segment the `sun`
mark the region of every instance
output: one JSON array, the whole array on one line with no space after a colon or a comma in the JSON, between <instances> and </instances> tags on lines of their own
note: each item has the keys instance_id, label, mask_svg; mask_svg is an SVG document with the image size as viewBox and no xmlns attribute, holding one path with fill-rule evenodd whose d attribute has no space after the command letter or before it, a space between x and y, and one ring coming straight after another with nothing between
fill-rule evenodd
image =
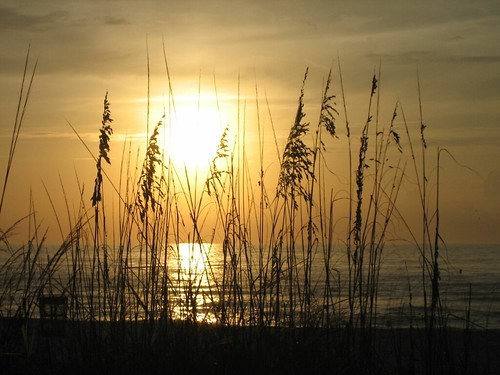
<instances>
[{"instance_id":1,"label":"sun","mask_svg":"<svg viewBox=\"0 0 500 375\"><path fill-rule=\"evenodd\" d=\"M169 156L174 164L181 167L185 167L191 170L208 168L210 161L215 157L220 140L225 126L223 121L223 115L212 101L208 100L199 103L197 98L193 100L183 100L176 103L175 110L165 120L165 144L164 148L165 154Z\"/></svg>"}]
</instances>

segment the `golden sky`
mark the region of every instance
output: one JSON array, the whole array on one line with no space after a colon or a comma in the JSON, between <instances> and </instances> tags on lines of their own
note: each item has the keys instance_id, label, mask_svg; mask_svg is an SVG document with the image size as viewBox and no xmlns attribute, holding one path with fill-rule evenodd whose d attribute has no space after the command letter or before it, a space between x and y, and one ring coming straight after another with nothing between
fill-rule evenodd
<instances>
[{"instance_id":1,"label":"golden sky","mask_svg":"<svg viewBox=\"0 0 500 375\"><path fill-rule=\"evenodd\" d=\"M31 62L38 58L38 65L0 222L2 229L28 212L31 192L42 225L55 226L51 219L44 184L57 205L62 205L61 179L68 195L77 190L76 175L85 185L90 199L95 170L90 156L68 126L68 120L96 151L104 95L108 90L116 139L146 133L147 59L149 51L150 69L151 123L160 120L168 90L163 51L165 47L173 90L180 106L197 105L198 92L213 103L215 80L220 104L228 110L223 122L237 122L234 105L239 97L247 101L247 113L253 112L257 88L262 112L267 113L267 97L281 146L295 115L297 100L306 66L310 73L306 88L306 102L317 104L325 77L332 67L334 92L339 95L337 59L340 58L351 125L360 127L365 119L372 74L381 67L381 111L383 119L390 119L395 102L401 100L409 123L419 125L417 68L420 76L424 123L428 125L429 151L434 154L437 146L446 147L458 162L443 156L442 177L442 210L443 232L448 242L481 242L500 243L500 40L500 3L496 1L359 1L313 0L259 1L184 1L172 0L119 1L0 0L0 171L3 178L26 53L31 43ZM121 156L121 146L111 149L118 162ZM317 117L314 106L310 112L313 119Z\"/></svg>"}]
</instances>

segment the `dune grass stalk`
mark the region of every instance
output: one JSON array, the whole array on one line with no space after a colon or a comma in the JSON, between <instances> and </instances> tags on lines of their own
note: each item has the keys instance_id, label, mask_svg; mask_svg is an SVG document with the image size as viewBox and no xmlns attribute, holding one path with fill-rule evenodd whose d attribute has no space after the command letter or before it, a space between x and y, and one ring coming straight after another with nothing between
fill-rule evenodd
<instances>
[{"instance_id":1,"label":"dune grass stalk","mask_svg":"<svg viewBox=\"0 0 500 375\"><path fill-rule=\"evenodd\" d=\"M332 76L332 73L330 69L325 85L322 97L318 123L315 132L314 141L309 155L310 161L310 178L308 178L307 195L306 199L307 205L306 243L303 247L303 253L302 257L304 262L303 271L303 293L304 297L301 308L302 312L300 325L302 326L311 321L312 295L312 277L313 255L315 244L317 243L316 234L319 229L318 225L321 225L323 216L321 210L317 211L320 223L317 224L316 207L319 203L320 199L316 203L315 189L317 184L321 182L321 170L319 164L321 160L323 151L326 151L324 142L322 138L322 132L325 131L332 137L336 136L334 117L337 113L333 101L335 97L329 93Z\"/></svg>"},{"instance_id":2,"label":"dune grass stalk","mask_svg":"<svg viewBox=\"0 0 500 375\"><path fill-rule=\"evenodd\" d=\"M94 231L93 248L94 254L92 260L92 276L91 284L94 285L93 281L94 277L96 278L98 291L103 290L103 299L99 294L98 298L96 319L101 320L102 314L107 317L107 308L106 303L108 296L109 274L107 237L106 217L103 205L102 208L102 217L100 214L101 203L103 200L103 181L102 164L103 160L108 164L112 164L108 154L110 150L110 137L113 132L111 125L112 121L108 93L106 92L103 103L103 110L99 139L99 151L96 164L96 176L91 201L94 208ZM91 292L91 309L94 309L94 290L92 287ZM102 240L100 237L100 225L102 225ZM102 261L101 258L101 250L102 252Z\"/></svg>"},{"instance_id":3,"label":"dune grass stalk","mask_svg":"<svg viewBox=\"0 0 500 375\"><path fill-rule=\"evenodd\" d=\"M360 141L360 145L358 157L358 166L356 170L356 202L355 217L353 225L354 249L352 254L348 254L348 258L352 265L352 282L350 277L350 309L349 324L353 327L356 308L356 303L361 309L363 305L364 262L365 250L366 245L362 236L363 228L363 208L365 173L367 167L366 159L368 148L368 134L369 126L372 120L372 101L376 93L377 85L377 79L375 75L373 77L369 102L367 119L363 127ZM361 327L364 328L365 320L365 316L361 313Z\"/></svg>"},{"instance_id":4,"label":"dune grass stalk","mask_svg":"<svg viewBox=\"0 0 500 375\"><path fill-rule=\"evenodd\" d=\"M20 91L18 99L16 114L10 142L9 154L7 162L5 175L2 187L2 191L0 199L0 216L1 216L4 200L13 163L19 137L26 113L32 87L38 63L38 60L35 61L30 75L28 75L28 68L30 60L30 52L31 46L28 46L27 52L25 60ZM29 80L29 82L25 81Z\"/></svg>"},{"instance_id":5,"label":"dune grass stalk","mask_svg":"<svg viewBox=\"0 0 500 375\"><path fill-rule=\"evenodd\" d=\"M309 198L307 191L303 184L303 179L310 180L313 173L311 169L312 163L310 157L313 151L306 144L302 138L309 133L309 122L302 122L305 116L304 109L304 88L307 77L308 71L307 69L303 81L297 110L294 122L291 127L286 146L283 153L277 190L277 195L283 199L283 208L282 221L285 241L284 245L286 249L285 260L287 277L288 301L288 325L291 327L295 326L296 301L299 291L296 287L298 281L296 251L298 247L296 243L296 225L297 214L302 198L306 203Z\"/></svg>"}]
</instances>

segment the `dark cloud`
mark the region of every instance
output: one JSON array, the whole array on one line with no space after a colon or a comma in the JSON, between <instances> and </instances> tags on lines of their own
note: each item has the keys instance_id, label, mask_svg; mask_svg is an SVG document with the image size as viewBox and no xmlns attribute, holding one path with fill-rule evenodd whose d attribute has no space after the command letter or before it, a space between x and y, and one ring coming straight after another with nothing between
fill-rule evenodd
<instances>
[{"instance_id":1,"label":"dark cloud","mask_svg":"<svg viewBox=\"0 0 500 375\"><path fill-rule=\"evenodd\" d=\"M36 31L45 31L49 29L54 28L56 23L68 14L64 11L56 11L46 14L37 15L24 13L10 8L0 8L0 32L7 30Z\"/></svg>"},{"instance_id":2,"label":"dark cloud","mask_svg":"<svg viewBox=\"0 0 500 375\"><path fill-rule=\"evenodd\" d=\"M448 58L448 61L452 62L469 63L477 63L481 64L486 63L500 63L500 55L472 55L470 56L453 56Z\"/></svg>"},{"instance_id":3,"label":"dark cloud","mask_svg":"<svg viewBox=\"0 0 500 375\"><path fill-rule=\"evenodd\" d=\"M414 64L418 62L428 62L451 63L455 64L458 63L477 64L500 63L500 54L484 55L467 55L467 51L461 56L451 55L445 51L434 52L436 51L412 50L414 51L400 52L395 51L388 53L368 53L364 56L369 59L377 59L394 64Z\"/></svg>"},{"instance_id":4,"label":"dark cloud","mask_svg":"<svg viewBox=\"0 0 500 375\"><path fill-rule=\"evenodd\" d=\"M112 15L107 15L102 18L103 23L105 24L119 26L123 26L130 25L131 23L129 20L124 17L119 17Z\"/></svg>"}]
</instances>

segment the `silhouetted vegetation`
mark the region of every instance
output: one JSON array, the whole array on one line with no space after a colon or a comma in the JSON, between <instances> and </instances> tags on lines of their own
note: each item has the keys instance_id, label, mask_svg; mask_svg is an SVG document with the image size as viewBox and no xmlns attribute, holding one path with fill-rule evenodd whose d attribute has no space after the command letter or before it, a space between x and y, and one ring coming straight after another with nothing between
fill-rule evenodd
<instances>
[{"instance_id":1,"label":"silhouetted vegetation","mask_svg":"<svg viewBox=\"0 0 500 375\"><path fill-rule=\"evenodd\" d=\"M192 177L187 170L179 170L159 144L159 127L168 126L168 117L162 118L150 134L143 162L131 159L132 151L123 149L119 183L108 182L105 168L112 168L110 151L112 143L111 103L106 92L96 165L97 173L91 200L81 184L77 212L66 212L71 229L59 247L48 254L34 211L24 219L33 224L26 243L14 248L8 238L13 227L0 233L0 240L9 257L1 266L0 293L1 322L0 366L12 372L127 373L346 373L418 373L435 374L488 372L493 361L489 344L499 345L495 331L472 332L469 315L464 316L464 330L448 328L446 307L440 292L440 249L444 245L439 230L439 199L430 200L425 124L420 119L420 155L415 151L402 104L397 101L389 124L379 122L379 74L374 75L368 93L368 110L359 141L352 137L339 63L339 92L343 102L343 114L337 105L332 71L325 79L317 124L306 121L305 102L306 69L295 116L283 151L275 155L280 165L278 179L269 178L262 158L264 143L259 137L260 168L257 181L251 180L244 134L237 134L233 146L229 141L229 127L224 130L207 175ZM396 220L419 250L421 266L421 296L409 285L409 303L411 315L402 327L387 328L378 322L378 296L389 229ZM349 187L344 197L338 194L327 165L328 151L344 136L349 146ZM410 176L418 187L423 232L416 234L398 208L398 196L406 176ZM15 123L9 170L24 112ZM347 221L345 236L340 238L334 228L340 219ZM347 202L347 217L337 218L336 205ZM40 316L41 301L53 306L47 317ZM339 135L338 120L344 117L346 136ZM181 252L187 251L188 266L182 264ZM399 137L402 130L409 136L405 142ZM401 116L402 129L397 129L396 120ZM346 264L338 265L338 253ZM211 255L220 250L217 261Z\"/></svg>"}]
</instances>

